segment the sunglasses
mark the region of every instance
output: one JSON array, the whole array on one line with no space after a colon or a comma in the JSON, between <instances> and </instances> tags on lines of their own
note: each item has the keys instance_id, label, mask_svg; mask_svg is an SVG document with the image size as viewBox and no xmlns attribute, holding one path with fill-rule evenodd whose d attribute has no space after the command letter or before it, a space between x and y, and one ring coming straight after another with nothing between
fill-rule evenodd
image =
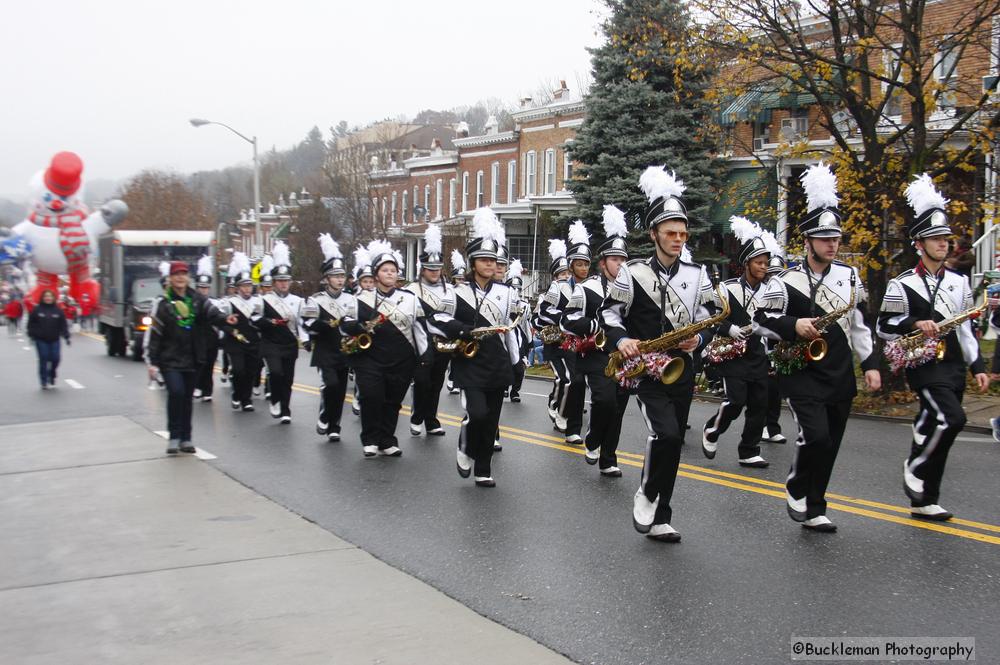
<instances>
[{"instance_id":1,"label":"sunglasses","mask_svg":"<svg viewBox=\"0 0 1000 665\"><path fill-rule=\"evenodd\" d=\"M677 239L682 241L686 241L689 237L689 231L667 230L666 229L657 231L657 234L661 236L670 239Z\"/></svg>"}]
</instances>

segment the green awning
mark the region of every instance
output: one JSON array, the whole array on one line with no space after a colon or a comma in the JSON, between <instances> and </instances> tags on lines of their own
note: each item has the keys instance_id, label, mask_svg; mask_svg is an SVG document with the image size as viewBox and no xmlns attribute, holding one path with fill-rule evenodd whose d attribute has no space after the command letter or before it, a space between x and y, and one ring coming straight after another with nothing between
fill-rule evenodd
<instances>
[{"instance_id":1,"label":"green awning","mask_svg":"<svg viewBox=\"0 0 1000 665\"><path fill-rule=\"evenodd\" d=\"M773 169L769 168L732 169L728 174L720 190L718 197L712 206L709 219L713 231L728 233L730 229L729 218L735 215L748 217L765 228L773 228L773 221L777 206L778 185Z\"/></svg>"},{"instance_id":2,"label":"green awning","mask_svg":"<svg viewBox=\"0 0 1000 665\"><path fill-rule=\"evenodd\" d=\"M762 102L774 94L760 88L750 90L735 98L723 109L719 119L721 126L731 126L738 122L753 120L760 122L770 122L771 116L770 107L766 107Z\"/></svg>"}]
</instances>

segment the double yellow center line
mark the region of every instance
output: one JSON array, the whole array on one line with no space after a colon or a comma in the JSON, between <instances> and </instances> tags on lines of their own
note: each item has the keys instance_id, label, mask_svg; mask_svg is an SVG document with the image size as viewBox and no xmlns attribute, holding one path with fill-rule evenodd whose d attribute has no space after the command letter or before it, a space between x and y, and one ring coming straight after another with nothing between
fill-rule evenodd
<instances>
[{"instance_id":1,"label":"double yellow center line","mask_svg":"<svg viewBox=\"0 0 1000 665\"><path fill-rule=\"evenodd\" d=\"M1000 546L1000 535L1000 526L956 518L946 523L926 521L910 517L910 508L837 494L827 493L828 508L870 518ZM785 484L756 477L717 470L702 466L682 463L678 475L686 478L772 497L785 502ZM500 432L505 440L522 442L578 455L584 455L584 447L566 445L563 438L547 434L501 425ZM618 464L641 468L644 463L644 456L618 450ZM445 426L461 427L462 417L439 412L438 418ZM296 383L293 389L315 395L321 394L318 387ZM409 406L404 406L400 412L406 416L413 412ZM347 401L353 401L349 395Z\"/></svg>"}]
</instances>

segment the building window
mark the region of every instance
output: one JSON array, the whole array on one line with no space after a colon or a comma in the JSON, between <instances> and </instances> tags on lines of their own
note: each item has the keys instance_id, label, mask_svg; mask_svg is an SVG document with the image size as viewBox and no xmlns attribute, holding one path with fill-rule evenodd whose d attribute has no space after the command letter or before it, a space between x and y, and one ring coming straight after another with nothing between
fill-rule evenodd
<instances>
[{"instance_id":1,"label":"building window","mask_svg":"<svg viewBox=\"0 0 1000 665\"><path fill-rule=\"evenodd\" d=\"M408 202L408 193L405 189L402 194L402 208L400 218L400 224L405 226L409 207Z\"/></svg>"},{"instance_id":2,"label":"building window","mask_svg":"<svg viewBox=\"0 0 1000 665\"><path fill-rule=\"evenodd\" d=\"M484 193L483 189L484 181L484 174L481 170L477 172L476 179L476 207L478 208L484 206Z\"/></svg>"},{"instance_id":3,"label":"building window","mask_svg":"<svg viewBox=\"0 0 1000 665\"><path fill-rule=\"evenodd\" d=\"M463 212L467 211L468 207L469 176L468 172L463 172L462 179L462 210Z\"/></svg>"},{"instance_id":4,"label":"building window","mask_svg":"<svg viewBox=\"0 0 1000 665\"><path fill-rule=\"evenodd\" d=\"M451 178L449 182L449 218L455 217L456 211L456 195L457 183L455 178Z\"/></svg>"},{"instance_id":5,"label":"building window","mask_svg":"<svg viewBox=\"0 0 1000 665\"><path fill-rule=\"evenodd\" d=\"M413 191L413 208L412 223L418 223L416 212L416 210L419 206L419 187L414 184Z\"/></svg>"},{"instance_id":6,"label":"building window","mask_svg":"<svg viewBox=\"0 0 1000 665\"><path fill-rule=\"evenodd\" d=\"M533 235L512 235L507 237L507 245L511 260L516 258L521 260L524 270L528 271L545 270L548 266L547 241L541 238L535 239Z\"/></svg>"},{"instance_id":7,"label":"building window","mask_svg":"<svg viewBox=\"0 0 1000 665\"><path fill-rule=\"evenodd\" d=\"M882 86L883 94L889 97L883 111L883 120L897 124L901 122L902 112L902 88L897 85L891 86L883 81ZM896 81L900 81L902 74L898 52L902 48L902 44L893 44L891 50L886 52L885 61L886 78L892 78Z\"/></svg>"},{"instance_id":8,"label":"building window","mask_svg":"<svg viewBox=\"0 0 1000 665\"><path fill-rule=\"evenodd\" d=\"M952 111L956 104L955 88L959 50L952 39L945 39L940 44L934 58L934 76L943 87L937 101L938 110Z\"/></svg>"},{"instance_id":9,"label":"building window","mask_svg":"<svg viewBox=\"0 0 1000 665\"><path fill-rule=\"evenodd\" d=\"M569 190L569 183L572 179L573 175L573 168L571 156L569 151L564 149L563 152L563 190Z\"/></svg>"},{"instance_id":10,"label":"building window","mask_svg":"<svg viewBox=\"0 0 1000 665\"><path fill-rule=\"evenodd\" d=\"M424 220L430 219L430 198L431 188L429 184L424 186L424 199L423 204L424 210Z\"/></svg>"},{"instance_id":11,"label":"building window","mask_svg":"<svg viewBox=\"0 0 1000 665\"><path fill-rule=\"evenodd\" d=\"M544 154L544 192L546 195L555 193L556 181L555 149L547 149Z\"/></svg>"},{"instance_id":12,"label":"building window","mask_svg":"<svg viewBox=\"0 0 1000 665\"><path fill-rule=\"evenodd\" d=\"M497 204L499 201L499 195L501 184L501 177L500 162L494 162L491 166L491 183L490 198L491 204Z\"/></svg>"},{"instance_id":13,"label":"building window","mask_svg":"<svg viewBox=\"0 0 1000 665\"><path fill-rule=\"evenodd\" d=\"M378 198L372 198L371 203L371 219L373 224L378 222Z\"/></svg>"},{"instance_id":14,"label":"building window","mask_svg":"<svg viewBox=\"0 0 1000 665\"><path fill-rule=\"evenodd\" d=\"M533 196L535 193L536 169L536 154L533 150L526 153L525 160L525 184L524 191L527 196Z\"/></svg>"},{"instance_id":15,"label":"building window","mask_svg":"<svg viewBox=\"0 0 1000 665\"><path fill-rule=\"evenodd\" d=\"M386 215L387 211L387 197L383 196L381 200L381 222L383 226L385 226L387 219Z\"/></svg>"},{"instance_id":16,"label":"building window","mask_svg":"<svg viewBox=\"0 0 1000 665\"><path fill-rule=\"evenodd\" d=\"M397 219L397 202L398 194L394 191L391 195L391 206L390 223L395 226Z\"/></svg>"},{"instance_id":17,"label":"building window","mask_svg":"<svg viewBox=\"0 0 1000 665\"><path fill-rule=\"evenodd\" d=\"M511 204L515 202L517 193L516 191L517 169L517 164L516 160L510 160L508 164L507 197L507 203Z\"/></svg>"},{"instance_id":18,"label":"building window","mask_svg":"<svg viewBox=\"0 0 1000 665\"><path fill-rule=\"evenodd\" d=\"M435 189L435 218L439 219L443 217L442 213L443 205L443 179L437 179Z\"/></svg>"}]
</instances>

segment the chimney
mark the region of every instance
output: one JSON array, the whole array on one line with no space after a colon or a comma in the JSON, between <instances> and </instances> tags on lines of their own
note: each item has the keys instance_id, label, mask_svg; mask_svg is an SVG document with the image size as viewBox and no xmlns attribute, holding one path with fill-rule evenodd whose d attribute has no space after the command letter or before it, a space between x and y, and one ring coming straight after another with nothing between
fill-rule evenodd
<instances>
[{"instance_id":1,"label":"chimney","mask_svg":"<svg viewBox=\"0 0 1000 665\"><path fill-rule=\"evenodd\" d=\"M460 121L455 128L457 138L465 138L469 136L469 125L464 121Z\"/></svg>"},{"instance_id":2,"label":"chimney","mask_svg":"<svg viewBox=\"0 0 1000 665\"><path fill-rule=\"evenodd\" d=\"M431 153L435 155L440 155L443 151L441 142L439 138L433 138L431 146Z\"/></svg>"},{"instance_id":3,"label":"chimney","mask_svg":"<svg viewBox=\"0 0 1000 665\"><path fill-rule=\"evenodd\" d=\"M532 97L525 97L520 99L520 108L524 109L530 107L532 103Z\"/></svg>"},{"instance_id":4,"label":"chimney","mask_svg":"<svg viewBox=\"0 0 1000 665\"><path fill-rule=\"evenodd\" d=\"M485 133L488 135L494 135L498 133L498 122L495 116L491 114L488 118L485 125Z\"/></svg>"},{"instance_id":5,"label":"chimney","mask_svg":"<svg viewBox=\"0 0 1000 665\"><path fill-rule=\"evenodd\" d=\"M560 80L560 88L553 92L553 97L555 101L567 100L569 97L569 90L566 84L565 80Z\"/></svg>"}]
</instances>

